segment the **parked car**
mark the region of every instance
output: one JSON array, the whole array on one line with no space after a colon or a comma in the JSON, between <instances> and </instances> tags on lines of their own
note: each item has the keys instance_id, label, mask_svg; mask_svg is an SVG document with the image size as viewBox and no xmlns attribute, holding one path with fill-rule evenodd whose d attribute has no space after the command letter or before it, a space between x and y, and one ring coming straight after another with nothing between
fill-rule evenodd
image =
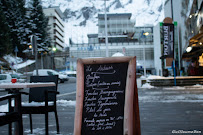
<instances>
[{"instance_id":1,"label":"parked car","mask_svg":"<svg viewBox=\"0 0 203 135\"><path fill-rule=\"evenodd\" d=\"M17 82L22 82L20 83L26 82L26 79L22 79L18 74L10 74L12 78L16 78L17 80Z\"/></svg>"},{"instance_id":2,"label":"parked car","mask_svg":"<svg viewBox=\"0 0 203 135\"><path fill-rule=\"evenodd\" d=\"M54 70L50 69L39 69L38 72L39 76L43 76L54 75L58 75L59 79L60 84L61 83L65 83L63 82L68 81L68 77L67 76L60 73ZM37 75L36 70L34 70L33 73L33 75Z\"/></svg>"},{"instance_id":3,"label":"parked car","mask_svg":"<svg viewBox=\"0 0 203 135\"><path fill-rule=\"evenodd\" d=\"M10 74L0 74L0 83L11 83L11 80L12 78Z\"/></svg>"},{"instance_id":4,"label":"parked car","mask_svg":"<svg viewBox=\"0 0 203 135\"><path fill-rule=\"evenodd\" d=\"M62 73L62 74L67 75L67 76L69 80L69 82L76 82L76 71L65 71L63 72Z\"/></svg>"},{"instance_id":5,"label":"parked car","mask_svg":"<svg viewBox=\"0 0 203 135\"><path fill-rule=\"evenodd\" d=\"M26 81L25 79L21 79L19 75L17 74L0 74L0 83L10 83L12 78L16 78L18 80L15 82L22 83Z\"/></svg>"}]
</instances>

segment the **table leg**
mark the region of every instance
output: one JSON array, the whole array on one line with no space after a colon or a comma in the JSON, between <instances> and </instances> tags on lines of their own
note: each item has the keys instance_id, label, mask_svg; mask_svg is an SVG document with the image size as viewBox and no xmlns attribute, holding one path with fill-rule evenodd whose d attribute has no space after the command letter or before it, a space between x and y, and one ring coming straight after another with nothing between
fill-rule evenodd
<instances>
[{"instance_id":1,"label":"table leg","mask_svg":"<svg viewBox=\"0 0 203 135\"><path fill-rule=\"evenodd\" d=\"M19 113L19 117L20 117L18 122L15 122L15 126L14 131L15 135L23 135L23 127L22 120L21 105L21 96L18 90L16 90L15 93L16 94L18 95L16 99L15 97L15 102L14 111L18 112Z\"/></svg>"}]
</instances>

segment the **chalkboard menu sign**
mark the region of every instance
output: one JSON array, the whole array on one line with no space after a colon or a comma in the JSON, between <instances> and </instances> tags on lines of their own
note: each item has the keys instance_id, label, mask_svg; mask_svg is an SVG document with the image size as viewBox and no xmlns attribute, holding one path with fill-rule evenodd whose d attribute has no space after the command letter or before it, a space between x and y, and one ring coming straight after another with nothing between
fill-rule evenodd
<instances>
[{"instance_id":1,"label":"chalkboard menu sign","mask_svg":"<svg viewBox=\"0 0 203 135\"><path fill-rule=\"evenodd\" d=\"M136 114L134 106L135 96L136 78L135 73L136 61L135 57L118 57L116 58L108 58L86 59L79 59L77 67L77 86L76 105L74 134L77 135L134 135L135 133L134 129L135 127L135 123L139 124L139 119L136 123L134 114ZM138 104L135 105L138 107Z\"/></svg>"}]
</instances>

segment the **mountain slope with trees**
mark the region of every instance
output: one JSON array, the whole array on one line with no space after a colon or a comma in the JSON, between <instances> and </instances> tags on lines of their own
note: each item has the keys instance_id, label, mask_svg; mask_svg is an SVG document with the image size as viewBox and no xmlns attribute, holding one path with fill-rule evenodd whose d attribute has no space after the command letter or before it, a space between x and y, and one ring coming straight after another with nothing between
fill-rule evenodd
<instances>
[{"instance_id":1,"label":"mountain slope with trees","mask_svg":"<svg viewBox=\"0 0 203 135\"><path fill-rule=\"evenodd\" d=\"M0 50L1 52L0 57L7 54L14 53L14 50L17 46L18 50L18 56L23 57L26 55L23 52L23 50L27 49L30 42L30 36L35 33L38 38L38 45L41 46L45 47L50 45L49 40L49 36L47 32L48 26L48 20L43 13L42 9L41 0L30 0L28 6L25 5L25 0L0 0L0 18L1 16L0 24L1 28L0 33Z\"/></svg>"}]
</instances>

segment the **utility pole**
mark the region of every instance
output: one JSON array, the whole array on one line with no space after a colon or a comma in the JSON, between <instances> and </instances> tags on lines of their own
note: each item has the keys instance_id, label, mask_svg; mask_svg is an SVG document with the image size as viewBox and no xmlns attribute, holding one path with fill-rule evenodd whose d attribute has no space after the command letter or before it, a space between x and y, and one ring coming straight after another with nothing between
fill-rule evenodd
<instances>
[{"instance_id":1,"label":"utility pole","mask_svg":"<svg viewBox=\"0 0 203 135\"><path fill-rule=\"evenodd\" d=\"M16 64L16 73L18 68L17 57L18 49L16 45L15 47L15 51L14 49L15 54Z\"/></svg>"},{"instance_id":2,"label":"utility pole","mask_svg":"<svg viewBox=\"0 0 203 135\"><path fill-rule=\"evenodd\" d=\"M106 52L106 57L109 57L108 42L108 38L107 25L107 19L106 6L106 1L107 1L109 0L104 0L105 12L105 38Z\"/></svg>"},{"instance_id":3,"label":"utility pole","mask_svg":"<svg viewBox=\"0 0 203 135\"><path fill-rule=\"evenodd\" d=\"M34 50L35 60L35 64L36 74L38 77L38 64L37 60L38 56L37 58L38 52L37 41L37 37L34 35L32 35L31 38L31 43Z\"/></svg>"}]
</instances>

